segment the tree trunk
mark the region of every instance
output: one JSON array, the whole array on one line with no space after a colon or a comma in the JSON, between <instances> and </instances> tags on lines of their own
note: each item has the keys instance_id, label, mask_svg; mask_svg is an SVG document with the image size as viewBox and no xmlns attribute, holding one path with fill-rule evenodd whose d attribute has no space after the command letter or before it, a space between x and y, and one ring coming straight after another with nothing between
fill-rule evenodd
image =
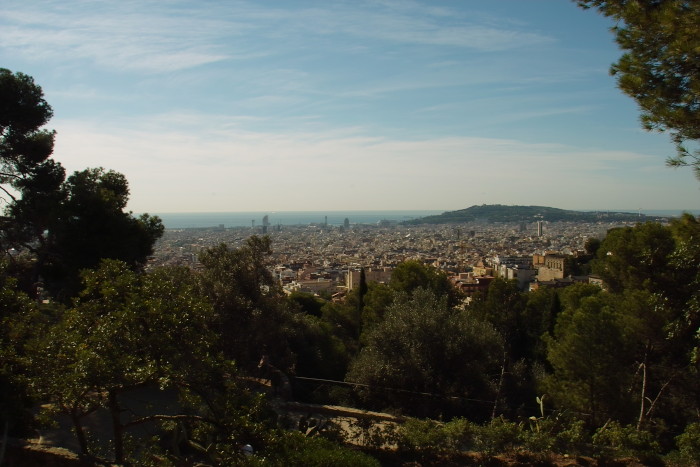
<instances>
[{"instance_id":1,"label":"tree trunk","mask_svg":"<svg viewBox=\"0 0 700 467\"><path fill-rule=\"evenodd\" d=\"M500 378L499 376L499 381L496 395L491 416L491 420L495 419L497 412L498 403L501 396L505 376L507 361L508 359L506 350L505 352L504 350Z\"/></svg>"},{"instance_id":2,"label":"tree trunk","mask_svg":"<svg viewBox=\"0 0 700 467\"><path fill-rule=\"evenodd\" d=\"M638 421L636 428L638 432L641 428L644 421L646 406L646 397L647 381L647 377L646 354L645 357L645 362L641 363L642 371L642 383L641 394L640 409Z\"/></svg>"},{"instance_id":3,"label":"tree trunk","mask_svg":"<svg viewBox=\"0 0 700 467\"><path fill-rule=\"evenodd\" d=\"M81 423L80 418L76 412L76 408L71 411L71 418L79 446L82 453L86 455L89 455L87 440L86 436Z\"/></svg>"},{"instance_id":4,"label":"tree trunk","mask_svg":"<svg viewBox=\"0 0 700 467\"><path fill-rule=\"evenodd\" d=\"M124 464L124 445L123 434L124 428L121 422L121 410L117 398L117 393L114 391L109 391L108 398L109 409L112 421L114 444L114 449L115 463L120 464Z\"/></svg>"}]
</instances>

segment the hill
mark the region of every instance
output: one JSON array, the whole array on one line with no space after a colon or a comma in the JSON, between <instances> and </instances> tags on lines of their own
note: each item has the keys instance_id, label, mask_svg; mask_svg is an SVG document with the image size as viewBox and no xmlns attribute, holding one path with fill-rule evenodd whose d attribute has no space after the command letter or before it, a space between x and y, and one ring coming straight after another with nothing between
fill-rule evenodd
<instances>
[{"instance_id":1,"label":"hill","mask_svg":"<svg viewBox=\"0 0 700 467\"><path fill-rule=\"evenodd\" d=\"M450 211L437 215L429 216L404 222L404 224L440 224L473 222L477 221L486 222L534 222L539 220L546 221L569 221L592 222L603 220L612 221L638 221L642 222L652 219L647 216L634 213L590 211L591 212L567 210L550 207L537 206L481 205L455 211Z\"/></svg>"}]
</instances>

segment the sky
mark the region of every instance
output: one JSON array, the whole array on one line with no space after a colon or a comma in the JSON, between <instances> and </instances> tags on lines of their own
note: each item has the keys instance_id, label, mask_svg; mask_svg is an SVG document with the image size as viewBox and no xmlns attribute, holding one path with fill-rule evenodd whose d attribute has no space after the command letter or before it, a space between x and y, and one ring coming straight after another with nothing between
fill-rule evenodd
<instances>
[{"instance_id":1,"label":"sky","mask_svg":"<svg viewBox=\"0 0 700 467\"><path fill-rule=\"evenodd\" d=\"M621 54L609 30L612 22L567 0L334 1L136 0L4 0L0 13L0 67L33 76L55 113L47 127L57 130L54 157L70 172L96 166L124 173L130 183L129 209L136 213L266 211L381 210L455 210L481 204L536 205L585 210L700 209L700 183L688 169L668 169L664 162L675 150L667 135L642 131L636 103L618 90L608 68Z\"/></svg>"}]
</instances>

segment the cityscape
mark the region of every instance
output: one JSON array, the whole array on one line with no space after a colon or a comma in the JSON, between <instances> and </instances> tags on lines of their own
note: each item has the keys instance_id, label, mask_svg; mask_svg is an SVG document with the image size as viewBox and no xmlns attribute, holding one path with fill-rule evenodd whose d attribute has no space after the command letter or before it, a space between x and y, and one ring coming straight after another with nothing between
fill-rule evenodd
<instances>
[{"instance_id":1,"label":"cityscape","mask_svg":"<svg viewBox=\"0 0 700 467\"><path fill-rule=\"evenodd\" d=\"M341 2L143 0L111 1L5 0L0 11L0 466L290 467L587 466L700 466L700 33L700 3L683 0L572 0L560 2L418 0Z\"/></svg>"},{"instance_id":2,"label":"cityscape","mask_svg":"<svg viewBox=\"0 0 700 467\"><path fill-rule=\"evenodd\" d=\"M636 225L634 221L612 221L603 219L597 222L545 222L541 221L510 223L475 222L471 223L434 225L413 225L386 220L371 224L354 224L346 217L344 225L333 226L323 222L304 225L270 226L265 216L256 223L251 221L251 227L224 227L166 229L161 239L156 243L154 254L149 260L149 267L179 265L199 269L198 253L222 242L234 248L242 247L251 235L268 235L273 242L269 267L287 294L298 291L339 298L357 286L361 269L365 269L369 281L389 282L392 269L402 262L416 260L445 272L464 291L487 290L489 278L498 277L517 280L522 291L532 290L542 284L562 286L573 283L572 272L561 263L554 267L546 264L545 258L573 258L584 253L587 240L604 238L608 230L619 227ZM576 277L576 281L589 281L589 277Z\"/></svg>"}]
</instances>

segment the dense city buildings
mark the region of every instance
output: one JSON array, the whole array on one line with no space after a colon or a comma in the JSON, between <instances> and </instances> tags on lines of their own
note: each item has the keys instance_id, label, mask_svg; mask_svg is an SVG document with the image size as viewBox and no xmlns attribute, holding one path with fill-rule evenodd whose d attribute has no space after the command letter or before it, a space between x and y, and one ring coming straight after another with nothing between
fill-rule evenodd
<instances>
[{"instance_id":1,"label":"dense city buildings","mask_svg":"<svg viewBox=\"0 0 700 467\"><path fill-rule=\"evenodd\" d=\"M469 295L488 286L489 278L498 277L517 280L521 290L531 290L543 284L560 286L577 281L590 279L573 276L567 260L583 253L586 241L591 238L603 238L610 228L634 224L630 222L568 222L498 223L482 223L406 225L394 222L380 222L376 224L350 224L347 220L340 226L331 226L326 223L284 226L268 229L264 218L261 226L246 228L167 229L157 246L151 265L178 264L198 268L198 252L223 242L234 248L243 245L249 236L266 234L272 239L273 252L269 266L286 291L300 291L333 294L354 289L359 282L360 269L364 268L368 281L388 282L393 267L406 260L416 260L444 271L453 278L453 283Z\"/></svg>"}]
</instances>

